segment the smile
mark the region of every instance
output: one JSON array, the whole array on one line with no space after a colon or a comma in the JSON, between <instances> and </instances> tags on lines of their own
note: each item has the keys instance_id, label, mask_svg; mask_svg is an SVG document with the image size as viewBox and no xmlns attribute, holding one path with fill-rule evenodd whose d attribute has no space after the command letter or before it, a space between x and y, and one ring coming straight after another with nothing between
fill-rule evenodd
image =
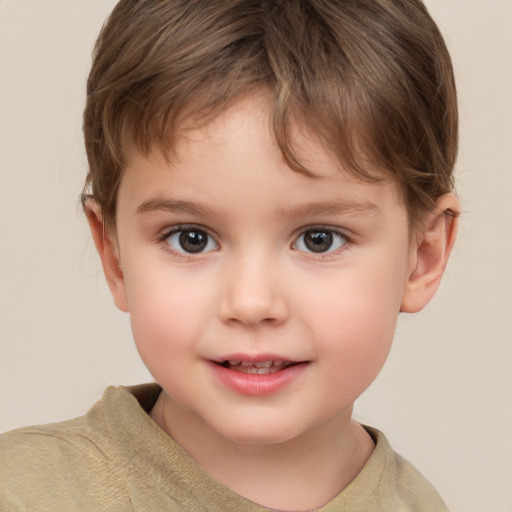
<instances>
[{"instance_id":1,"label":"smile","mask_svg":"<svg viewBox=\"0 0 512 512\"><path fill-rule=\"evenodd\" d=\"M269 354L265 356L261 355L255 358L247 357L241 357L234 355L225 359L210 360L209 364L217 381L222 385L239 394L254 396L259 396L277 393L284 390L290 386L304 374L309 366L309 361L295 361L287 360L280 356L278 357Z\"/></svg>"}]
</instances>

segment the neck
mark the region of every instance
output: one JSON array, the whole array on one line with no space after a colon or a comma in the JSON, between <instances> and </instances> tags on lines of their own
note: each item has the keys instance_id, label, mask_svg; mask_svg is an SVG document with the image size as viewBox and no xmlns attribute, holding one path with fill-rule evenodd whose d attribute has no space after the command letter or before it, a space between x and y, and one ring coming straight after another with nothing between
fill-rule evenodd
<instances>
[{"instance_id":1,"label":"neck","mask_svg":"<svg viewBox=\"0 0 512 512\"><path fill-rule=\"evenodd\" d=\"M265 507L280 510L309 510L323 506L342 491L359 473L374 449L373 441L362 427L351 419L351 411L346 411L296 438L277 444L243 443L235 442L219 435L168 396L163 391L151 413L153 420L189 454L206 472L238 494Z\"/></svg>"}]
</instances>

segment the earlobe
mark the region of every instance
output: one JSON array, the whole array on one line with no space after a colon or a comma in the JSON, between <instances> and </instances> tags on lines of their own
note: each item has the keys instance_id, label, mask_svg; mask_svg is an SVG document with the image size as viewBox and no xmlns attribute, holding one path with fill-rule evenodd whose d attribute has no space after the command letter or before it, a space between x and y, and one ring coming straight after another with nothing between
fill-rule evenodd
<instances>
[{"instance_id":1,"label":"earlobe","mask_svg":"<svg viewBox=\"0 0 512 512\"><path fill-rule=\"evenodd\" d=\"M91 230L95 245L101 260L105 276L116 306L121 310L125 312L129 312L124 277L120 262L118 251L115 243L106 231L102 212L98 203L91 198L87 198L83 203L86 216Z\"/></svg>"},{"instance_id":2,"label":"earlobe","mask_svg":"<svg viewBox=\"0 0 512 512\"><path fill-rule=\"evenodd\" d=\"M412 253L411 258L412 263L402 297L401 311L411 313L417 312L424 308L433 297L438 288L455 241L458 224L459 202L453 194L446 194L438 198L436 211L428 214L423 225L417 236L417 241L411 249Z\"/></svg>"}]
</instances>

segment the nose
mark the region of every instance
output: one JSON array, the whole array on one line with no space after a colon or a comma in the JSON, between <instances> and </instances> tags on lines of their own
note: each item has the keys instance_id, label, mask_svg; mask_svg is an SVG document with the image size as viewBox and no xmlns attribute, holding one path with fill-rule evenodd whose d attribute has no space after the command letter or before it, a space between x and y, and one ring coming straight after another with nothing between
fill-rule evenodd
<instances>
[{"instance_id":1,"label":"nose","mask_svg":"<svg viewBox=\"0 0 512 512\"><path fill-rule=\"evenodd\" d=\"M223 322L253 327L264 324L271 325L279 325L286 321L289 315L285 278L276 262L271 263L268 259L253 254L242 258L238 261L231 264L223 283L223 293L220 303L220 317Z\"/></svg>"}]
</instances>

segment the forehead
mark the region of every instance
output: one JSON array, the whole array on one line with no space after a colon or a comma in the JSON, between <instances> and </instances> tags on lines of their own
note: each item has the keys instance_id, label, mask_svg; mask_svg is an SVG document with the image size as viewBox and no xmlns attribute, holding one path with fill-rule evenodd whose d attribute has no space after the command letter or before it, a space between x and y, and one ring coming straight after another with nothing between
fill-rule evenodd
<instances>
[{"instance_id":1,"label":"forehead","mask_svg":"<svg viewBox=\"0 0 512 512\"><path fill-rule=\"evenodd\" d=\"M396 185L381 174L376 182L363 181L344 169L315 136L298 123L293 125L293 147L308 172L304 173L290 168L275 140L271 125L271 116L268 95L254 94L240 100L210 122L201 124L192 118L185 120L181 125L172 156L167 160L160 151L155 150L147 157L132 149L127 158L125 172L121 184L119 201L123 204L129 203L139 211L146 211L169 199L191 203L201 196L215 208L233 206L250 208L259 191L265 194L268 201L259 200L259 206L273 206L274 213L286 209L286 205L293 203L295 209L312 212L350 206L355 213L368 214L390 206L399 207Z\"/></svg>"},{"instance_id":2,"label":"forehead","mask_svg":"<svg viewBox=\"0 0 512 512\"><path fill-rule=\"evenodd\" d=\"M205 154L209 158L216 155L226 157L226 152L236 158L240 151L278 155L293 169L316 177L329 172L335 168L341 172L354 176L357 182L361 173L364 181L380 181L389 183L395 180L388 170L379 168L365 152L364 143L356 141L341 158L347 157L347 163L340 162L340 155L335 154L329 144L309 125L307 113L301 114L292 113L288 124L284 126L275 123L276 102L268 88L261 87L250 90L225 106L220 112L204 112L193 103L184 108L173 123L172 137L163 144L154 145L149 153L154 155L163 152L169 160L169 164L182 165ZM138 146L138 141L133 144L133 139L126 141L125 148L133 149ZM138 150L127 153L128 165L131 158ZM349 139L359 139L353 129Z\"/></svg>"}]
</instances>

